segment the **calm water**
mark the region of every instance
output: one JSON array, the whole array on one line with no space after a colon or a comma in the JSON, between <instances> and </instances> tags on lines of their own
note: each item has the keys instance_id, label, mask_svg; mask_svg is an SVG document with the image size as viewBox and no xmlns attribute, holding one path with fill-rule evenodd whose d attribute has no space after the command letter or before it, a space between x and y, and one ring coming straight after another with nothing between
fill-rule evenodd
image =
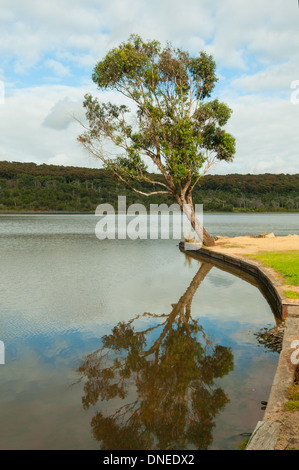
<instances>
[{"instance_id":1,"label":"calm water","mask_svg":"<svg viewBox=\"0 0 299 470\"><path fill-rule=\"evenodd\" d=\"M251 432L263 414L260 401L267 401L279 355L267 351L257 343L254 333L263 327L275 325L273 313L259 290L241 279L207 264L192 260L179 252L176 240L113 240L99 241L94 234L96 219L93 215L1 215L0 222L1 288L0 293L1 338L6 348L6 364L0 366L1 385L0 408L0 449L7 449L179 449L234 449L244 438L242 434ZM214 235L233 235L270 231L280 235L299 233L298 214L267 214L247 215L207 214L204 220L207 229Z\"/></svg>"}]
</instances>

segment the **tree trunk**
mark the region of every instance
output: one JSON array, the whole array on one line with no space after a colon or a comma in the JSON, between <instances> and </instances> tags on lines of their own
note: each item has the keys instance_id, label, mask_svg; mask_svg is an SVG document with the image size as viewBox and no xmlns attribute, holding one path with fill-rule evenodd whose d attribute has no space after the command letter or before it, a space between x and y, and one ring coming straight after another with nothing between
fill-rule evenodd
<instances>
[{"instance_id":1,"label":"tree trunk","mask_svg":"<svg viewBox=\"0 0 299 470\"><path fill-rule=\"evenodd\" d=\"M189 193L187 196L186 201L185 199L179 203L182 211L186 214L190 222L192 227L199 238L205 246L215 246L215 241L213 237L209 235L205 229L200 223L196 216L192 199L192 195Z\"/></svg>"}]
</instances>

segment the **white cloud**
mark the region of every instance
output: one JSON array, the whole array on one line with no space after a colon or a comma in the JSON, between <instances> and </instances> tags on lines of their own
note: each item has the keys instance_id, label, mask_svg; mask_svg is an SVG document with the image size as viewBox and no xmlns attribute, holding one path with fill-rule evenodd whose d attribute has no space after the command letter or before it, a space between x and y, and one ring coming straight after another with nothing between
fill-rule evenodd
<instances>
[{"instance_id":1,"label":"white cloud","mask_svg":"<svg viewBox=\"0 0 299 470\"><path fill-rule=\"evenodd\" d=\"M45 86L20 90L6 100L5 104L0 106L0 117L2 124L2 142L0 158L4 160L15 161L33 161L37 163L43 163L93 167L100 167L100 162L89 157L77 142L76 137L82 132L82 128L72 117L84 119L84 110L82 106L82 98L85 92L89 91L95 94L95 87L87 88L77 88L57 86ZM219 163L214 168L214 173L258 173L262 172L287 173L293 173L298 172L299 141L298 122L299 105L294 105L287 99L264 98L258 95L248 95L231 101L230 104L234 112L227 128L236 137L237 145L237 153L233 164ZM122 98L111 93L102 95L103 100L120 102Z\"/></svg>"},{"instance_id":2,"label":"white cloud","mask_svg":"<svg viewBox=\"0 0 299 470\"><path fill-rule=\"evenodd\" d=\"M297 2L284 2L280 0L253 0L249 2L241 2L237 0L226 0L217 3L214 25L215 36L211 48L218 63L224 66L244 67L251 68L252 61L268 64L274 61L284 61L293 57L298 57L297 41L295 39L298 35L298 20L299 12Z\"/></svg>"},{"instance_id":3,"label":"white cloud","mask_svg":"<svg viewBox=\"0 0 299 470\"><path fill-rule=\"evenodd\" d=\"M0 117L2 128L2 137L0 153L1 160L55 164L82 166L100 168L100 161L90 157L77 141L77 137L84 130L77 120L84 122L85 118L85 111L82 104L84 95L88 93L97 94L97 88L92 84L88 86L80 87L74 87L51 85L16 90L5 100L5 104L0 106ZM123 101L122 97L118 96L111 92L106 92L98 96L104 101L112 101L119 104Z\"/></svg>"},{"instance_id":4,"label":"white cloud","mask_svg":"<svg viewBox=\"0 0 299 470\"><path fill-rule=\"evenodd\" d=\"M74 123L74 117L81 120L84 118L84 112L82 101L72 101L67 97L62 100L58 101L51 110L44 120L42 124L43 126L54 129L59 130L67 129L70 124Z\"/></svg>"},{"instance_id":5,"label":"white cloud","mask_svg":"<svg viewBox=\"0 0 299 470\"><path fill-rule=\"evenodd\" d=\"M61 77L68 76L70 73L69 67L64 66L62 63L58 61L53 59L50 59L45 62L45 65L51 69L54 73L54 74L59 76Z\"/></svg>"},{"instance_id":6,"label":"white cloud","mask_svg":"<svg viewBox=\"0 0 299 470\"><path fill-rule=\"evenodd\" d=\"M63 154L57 154L54 156L49 158L47 162L47 164L52 165L72 166L76 166L72 157L70 156L72 155L68 155L61 153Z\"/></svg>"},{"instance_id":7,"label":"white cloud","mask_svg":"<svg viewBox=\"0 0 299 470\"><path fill-rule=\"evenodd\" d=\"M192 48L193 52L205 45L213 51L219 64L243 68L246 64L246 55L248 51L255 54L256 58L268 61L299 54L295 38L298 33L297 5L279 0L253 0L244 4L238 0L187 0L183 3L179 0L151 0L112 0L108 2L101 0L72 1L68 0L54 0L50 2L38 2L34 0L0 0L1 14L1 39L0 50L13 55L24 64L28 61L29 67L47 52L61 53L71 48L80 58L80 51L84 51L97 59L109 48L117 44L134 32L139 33L146 38L156 38L164 42L170 40L178 45Z\"/></svg>"},{"instance_id":8,"label":"white cloud","mask_svg":"<svg viewBox=\"0 0 299 470\"><path fill-rule=\"evenodd\" d=\"M299 105L292 104L289 99L270 99L266 100L256 95L239 98L236 102L232 103L233 115L229 124L228 129L235 137L237 142L237 151L234 162L228 165L223 163L216 166L213 173L262 173L266 172L281 173L298 173L299 146L298 121Z\"/></svg>"},{"instance_id":9,"label":"white cloud","mask_svg":"<svg viewBox=\"0 0 299 470\"><path fill-rule=\"evenodd\" d=\"M296 79L299 78L299 64L290 62L288 63L281 63L270 66L253 75L249 74L243 75L231 82L231 87L240 89L247 92L270 91L276 90L277 91L285 91L290 92L291 83Z\"/></svg>"},{"instance_id":10,"label":"white cloud","mask_svg":"<svg viewBox=\"0 0 299 470\"><path fill-rule=\"evenodd\" d=\"M0 0L1 15L0 22L1 33L0 52L2 59L0 78L6 80L5 87L9 90L5 105L0 105L0 116L3 132L0 159L45 162L72 162L81 166L97 166L97 162L91 161L75 141L80 129L70 116L75 112L82 118L81 104L84 94L90 90L97 93L90 78L94 64L112 47L127 39L131 33L137 33L146 39L170 40L177 46L196 52L203 48L214 55L221 78L220 97L235 110L228 127L237 139L237 155L233 164L221 164L215 168L215 172L242 172L281 171L298 172L297 157L298 140L297 135L299 106L290 105L287 95L292 81L299 79L299 67L298 32L299 10L296 2L283 2L279 0L253 0L247 3L236 0L162 0L110 0L54 0L50 2L39 2L35 0ZM73 79L81 86L69 86ZM34 86L37 80L40 85L44 79L43 85ZM105 95L105 100L115 95ZM59 86L51 83L68 84Z\"/></svg>"},{"instance_id":11,"label":"white cloud","mask_svg":"<svg viewBox=\"0 0 299 470\"><path fill-rule=\"evenodd\" d=\"M19 90L14 92L13 96L7 98L4 105L0 106L0 117L2 124L2 144L0 154L1 160L18 161L33 161L37 163L46 163L58 154L64 154L70 157L75 165L83 166L85 157L84 153L77 143L76 138L81 131L81 126L74 120L70 122L72 118L68 116L67 111L75 110L79 114L81 100L86 90L59 86L46 86ZM67 126L65 125L70 124L66 132L57 130ZM42 124L46 122L48 116L48 127Z\"/></svg>"}]
</instances>

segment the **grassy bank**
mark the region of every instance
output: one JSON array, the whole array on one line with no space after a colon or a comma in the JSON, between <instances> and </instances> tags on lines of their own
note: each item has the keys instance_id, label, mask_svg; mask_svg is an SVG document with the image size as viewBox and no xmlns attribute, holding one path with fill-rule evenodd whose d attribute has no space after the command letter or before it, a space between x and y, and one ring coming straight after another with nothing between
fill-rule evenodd
<instances>
[{"instance_id":1,"label":"grassy bank","mask_svg":"<svg viewBox=\"0 0 299 470\"><path fill-rule=\"evenodd\" d=\"M262 253L249 256L252 258L260 261L266 266L272 268L283 277L284 283L295 287L295 291L291 289L284 290L284 293L287 297L295 299L299 299L299 293L296 288L299 286L299 250L291 250L293 251L277 252L272 252Z\"/></svg>"}]
</instances>

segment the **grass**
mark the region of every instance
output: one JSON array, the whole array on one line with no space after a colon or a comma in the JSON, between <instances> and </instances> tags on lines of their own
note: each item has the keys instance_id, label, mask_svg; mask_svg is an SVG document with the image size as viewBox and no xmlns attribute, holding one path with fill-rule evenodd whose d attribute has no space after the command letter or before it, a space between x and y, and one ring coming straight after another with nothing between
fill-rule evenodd
<instances>
[{"instance_id":1,"label":"grass","mask_svg":"<svg viewBox=\"0 0 299 470\"><path fill-rule=\"evenodd\" d=\"M296 384L288 387L287 396L290 400L294 400L298 401L299 399L299 385Z\"/></svg>"},{"instance_id":2,"label":"grass","mask_svg":"<svg viewBox=\"0 0 299 470\"><path fill-rule=\"evenodd\" d=\"M251 258L259 260L266 266L273 268L276 272L282 275L289 285L293 285L295 286L299 285L299 250L292 250L294 251L274 252L267 252L261 253L254 255L250 255Z\"/></svg>"},{"instance_id":3,"label":"grass","mask_svg":"<svg viewBox=\"0 0 299 470\"><path fill-rule=\"evenodd\" d=\"M294 299L299 299L299 293L297 292L295 292L291 290L285 290L284 293L286 296L286 297Z\"/></svg>"},{"instance_id":4,"label":"grass","mask_svg":"<svg viewBox=\"0 0 299 470\"><path fill-rule=\"evenodd\" d=\"M249 441L251 436L249 436L249 437L245 439L238 445L237 450L245 450L247 445Z\"/></svg>"},{"instance_id":5,"label":"grass","mask_svg":"<svg viewBox=\"0 0 299 470\"><path fill-rule=\"evenodd\" d=\"M286 410L291 411L299 411L299 401L292 400L288 400L290 401L287 401L284 405L286 409Z\"/></svg>"},{"instance_id":6,"label":"grass","mask_svg":"<svg viewBox=\"0 0 299 470\"><path fill-rule=\"evenodd\" d=\"M294 385L289 387L288 386L287 396L289 400L283 404L288 411L298 411L299 409L299 385Z\"/></svg>"}]
</instances>

